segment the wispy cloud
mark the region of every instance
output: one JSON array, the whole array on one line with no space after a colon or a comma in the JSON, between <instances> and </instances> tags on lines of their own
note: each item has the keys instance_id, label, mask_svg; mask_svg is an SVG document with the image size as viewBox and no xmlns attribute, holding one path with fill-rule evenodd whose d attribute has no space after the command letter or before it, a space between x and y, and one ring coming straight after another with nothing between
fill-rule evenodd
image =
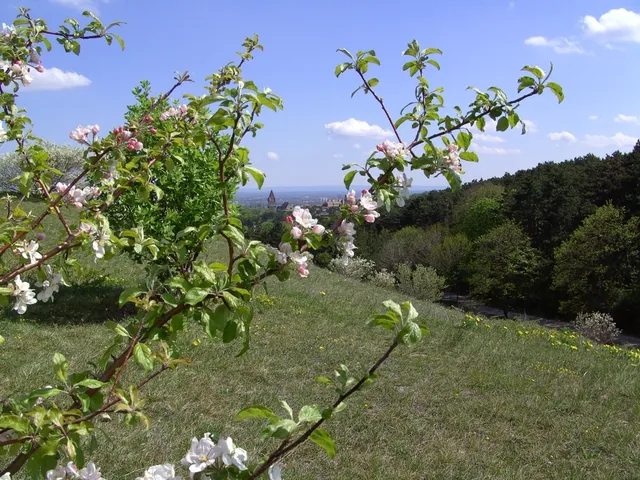
<instances>
[{"instance_id":1,"label":"wispy cloud","mask_svg":"<svg viewBox=\"0 0 640 480\"><path fill-rule=\"evenodd\" d=\"M270 160L275 161L279 159L279 155L277 153L273 152L267 152L267 158Z\"/></svg>"},{"instance_id":2,"label":"wispy cloud","mask_svg":"<svg viewBox=\"0 0 640 480\"><path fill-rule=\"evenodd\" d=\"M571 133L566 131L561 131L563 132L553 132L548 134L548 138L553 141L559 141L572 143L577 141L576 137Z\"/></svg>"},{"instance_id":3,"label":"wispy cloud","mask_svg":"<svg viewBox=\"0 0 640 480\"><path fill-rule=\"evenodd\" d=\"M377 125L371 125L365 121L350 118L344 121L338 121L325 124L325 129L331 134L341 136L359 137L382 138L388 137L392 135L391 130L386 130Z\"/></svg>"},{"instance_id":4,"label":"wispy cloud","mask_svg":"<svg viewBox=\"0 0 640 480\"><path fill-rule=\"evenodd\" d=\"M587 118L590 120L594 121L598 119L598 116L596 115L591 115Z\"/></svg>"},{"instance_id":5,"label":"wispy cloud","mask_svg":"<svg viewBox=\"0 0 640 480\"><path fill-rule=\"evenodd\" d=\"M595 148L609 148L613 147L618 148L630 148L634 146L639 138L626 135L619 132L611 136L603 135L585 135L584 142L588 145Z\"/></svg>"},{"instance_id":6,"label":"wispy cloud","mask_svg":"<svg viewBox=\"0 0 640 480\"><path fill-rule=\"evenodd\" d=\"M640 125L640 119L636 116L621 114L619 114L614 117L614 121L617 123L630 123L636 125Z\"/></svg>"},{"instance_id":7,"label":"wispy cloud","mask_svg":"<svg viewBox=\"0 0 640 480\"><path fill-rule=\"evenodd\" d=\"M99 9L99 4L109 3L109 0L49 0L53 3L78 10L80 11L89 10L94 13L98 13Z\"/></svg>"},{"instance_id":8,"label":"wispy cloud","mask_svg":"<svg viewBox=\"0 0 640 480\"><path fill-rule=\"evenodd\" d=\"M335 153L337 154L333 154L332 157L337 159L342 158L345 156L341 153Z\"/></svg>"},{"instance_id":9,"label":"wispy cloud","mask_svg":"<svg viewBox=\"0 0 640 480\"><path fill-rule=\"evenodd\" d=\"M514 149L498 147L490 147L485 145L479 144L472 144L471 149L472 150L478 153L493 155L501 155L499 156L514 154L518 154L522 153L520 149Z\"/></svg>"},{"instance_id":10,"label":"wispy cloud","mask_svg":"<svg viewBox=\"0 0 640 480\"><path fill-rule=\"evenodd\" d=\"M555 53L562 54L584 54L585 52L581 45L577 41L569 39L565 37L549 38L542 36L534 36L526 39L524 43L531 46L551 48Z\"/></svg>"},{"instance_id":11,"label":"wispy cloud","mask_svg":"<svg viewBox=\"0 0 640 480\"><path fill-rule=\"evenodd\" d=\"M64 71L58 68L55 67L46 69L41 73L32 69L30 73L33 78L33 82L29 86L25 88L25 91L44 90L58 90L82 87L87 86L91 84L91 80L84 76L76 72L68 71Z\"/></svg>"}]
</instances>

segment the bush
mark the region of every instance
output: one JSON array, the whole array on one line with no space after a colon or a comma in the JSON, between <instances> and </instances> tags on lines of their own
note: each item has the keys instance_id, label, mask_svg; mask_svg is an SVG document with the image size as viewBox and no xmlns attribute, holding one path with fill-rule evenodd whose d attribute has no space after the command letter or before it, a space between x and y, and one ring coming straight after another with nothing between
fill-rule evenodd
<instances>
[{"instance_id":1,"label":"bush","mask_svg":"<svg viewBox=\"0 0 640 480\"><path fill-rule=\"evenodd\" d=\"M376 264L391 271L396 269L401 263L407 263L411 266L415 266L421 264L428 264L428 260L434 247L441 243L447 232L447 228L439 224L435 224L425 229L414 227L406 227L394 233L390 240L386 242L375 257Z\"/></svg>"},{"instance_id":2,"label":"bush","mask_svg":"<svg viewBox=\"0 0 640 480\"><path fill-rule=\"evenodd\" d=\"M617 327L612 317L608 313L595 312L590 313L581 313L577 315L574 325L577 330L583 335L599 343L612 343L616 337L622 333Z\"/></svg>"},{"instance_id":3,"label":"bush","mask_svg":"<svg viewBox=\"0 0 640 480\"><path fill-rule=\"evenodd\" d=\"M366 280L372 277L375 273L375 264L373 261L361 258L352 258L348 264L345 266L339 258L334 258L329 264L329 269L334 272L348 277L360 280Z\"/></svg>"},{"instance_id":4,"label":"bush","mask_svg":"<svg viewBox=\"0 0 640 480\"><path fill-rule=\"evenodd\" d=\"M401 264L398 268L398 285L400 290L407 294L420 299L431 301L437 301L442 298L444 289L446 288L446 281L444 277L439 276L433 267L426 267L422 265L418 265L414 271L408 264Z\"/></svg>"},{"instance_id":5,"label":"bush","mask_svg":"<svg viewBox=\"0 0 640 480\"><path fill-rule=\"evenodd\" d=\"M371 278L371 282L377 286L385 288L394 288L396 285L396 279L393 273L388 271L384 268L380 271L376 272Z\"/></svg>"},{"instance_id":6,"label":"bush","mask_svg":"<svg viewBox=\"0 0 640 480\"><path fill-rule=\"evenodd\" d=\"M328 268L331 263L333 259L333 258L330 253L326 252L322 252L315 255L313 260L315 264L322 268Z\"/></svg>"}]
</instances>

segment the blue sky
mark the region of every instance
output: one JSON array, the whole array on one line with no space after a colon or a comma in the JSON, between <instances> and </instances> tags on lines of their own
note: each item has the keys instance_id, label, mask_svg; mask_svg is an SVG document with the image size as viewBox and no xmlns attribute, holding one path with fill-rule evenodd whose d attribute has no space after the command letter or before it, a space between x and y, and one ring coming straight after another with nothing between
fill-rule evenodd
<instances>
[{"instance_id":1,"label":"blue sky","mask_svg":"<svg viewBox=\"0 0 640 480\"><path fill-rule=\"evenodd\" d=\"M334 66L344 59L335 49L375 49L383 65L373 72L380 81L377 90L394 116L411 99L413 82L401 68L405 60L400 54L410 39L443 50L442 71L432 70L428 77L432 86L444 86L446 106L467 105L474 97L465 87L472 85L484 89L495 84L513 95L522 65L535 64L547 69L550 61L554 62L554 80L563 85L567 99L560 106L550 93L523 103L519 114L533 127L525 137L515 131L501 134L492 131L474 139L480 164L465 163L465 180L490 177L531 167L542 161L560 161L591 152L601 155L631 149L640 133L640 95L636 92L640 65L640 1L572 0L515 0L401 1L393 2L326 0L322 2L285 1L255 2L128 0L37 0L18 3L9 0L0 6L0 21L13 21L18 4L31 7L34 14L56 25L66 17L79 17L83 9L95 10L103 21L123 20L128 23L117 32L126 40L126 51L97 42L83 44L79 58L57 49L43 58L45 67L52 69L20 97L36 124L36 134L53 141L69 144L68 132L80 124L99 124L104 130L118 125L131 98L130 90L141 80L148 79L157 91L169 87L175 70L188 70L197 81L182 92L201 93L203 78L233 58L245 36L258 33L265 48L243 74L284 97L284 112L264 114L265 127L257 138L249 141L253 163L267 173L267 187L286 185L339 185L342 163L362 161L390 129L378 105L368 96L349 97L359 81L349 72L336 80ZM444 185L443 179L427 179L419 172L413 172L415 185Z\"/></svg>"}]
</instances>

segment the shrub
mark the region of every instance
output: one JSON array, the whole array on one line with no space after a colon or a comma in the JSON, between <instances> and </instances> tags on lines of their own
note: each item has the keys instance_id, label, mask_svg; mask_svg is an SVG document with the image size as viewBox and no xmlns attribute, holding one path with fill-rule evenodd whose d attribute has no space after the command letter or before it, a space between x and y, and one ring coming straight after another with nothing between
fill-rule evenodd
<instances>
[{"instance_id":1,"label":"shrub","mask_svg":"<svg viewBox=\"0 0 640 480\"><path fill-rule=\"evenodd\" d=\"M361 258L352 258L347 265L344 265L340 258L334 258L329 265L329 269L334 272L352 278L360 280L366 280L373 276L375 272L375 264L373 261Z\"/></svg>"},{"instance_id":2,"label":"shrub","mask_svg":"<svg viewBox=\"0 0 640 480\"><path fill-rule=\"evenodd\" d=\"M394 288L396 285L396 279L393 273L388 271L384 268L380 271L376 272L371 278L371 282L377 286L385 288Z\"/></svg>"},{"instance_id":3,"label":"shrub","mask_svg":"<svg viewBox=\"0 0 640 480\"><path fill-rule=\"evenodd\" d=\"M390 270L395 270L401 263L407 263L413 266L420 264L427 264L431 252L435 246L441 243L447 232L447 229L441 225L436 224L425 229L414 227L406 227L394 233L390 240L386 242L375 257L376 264L382 268Z\"/></svg>"},{"instance_id":4,"label":"shrub","mask_svg":"<svg viewBox=\"0 0 640 480\"><path fill-rule=\"evenodd\" d=\"M329 268L330 265L333 259L333 258L330 253L326 252L322 252L315 255L313 260L315 264L322 268Z\"/></svg>"},{"instance_id":5,"label":"shrub","mask_svg":"<svg viewBox=\"0 0 640 480\"><path fill-rule=\"evenodd\" d=\"M439 276L433 267L426 267L422 265L418 265L414 271L408 264L401 264L398 268L398 281L399 289L407 294L420 299L432 301L437 301L441 299L446 285L446 281L444 277Z\"/></svg>"},{"instance_id":6,"label":"shrub","mask_svg":"<svg viewBox=\"0 0 640 480\"><path fill-rule=\"evenodd\" d=\"M589 313L578 313L574 324L576 329L583 335L599 343L612 343L616 337L622 333L617 327L610 314L598 312L593 312Z\"/></svg>"}]
</instances>

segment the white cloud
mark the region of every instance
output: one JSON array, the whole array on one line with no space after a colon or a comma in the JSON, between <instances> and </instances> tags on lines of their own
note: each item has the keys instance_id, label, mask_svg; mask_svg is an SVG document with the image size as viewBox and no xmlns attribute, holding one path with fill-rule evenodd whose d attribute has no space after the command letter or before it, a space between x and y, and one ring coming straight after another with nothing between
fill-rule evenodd
<instances>
[{"instance_id":1,"label":"white cloud","mask_svg":"<svg viewBox=\"0 0 640 480\"><path fill-rule=\"evenodd\" d=\"M522 121L525 125L527 133L536 133L538 130L536 123L530 120L525 120Z\"/></svg>"},{"instance_id":2,"label":"white cloud","mask_svg":"<svg viewBox=\"0 0 640 480\"><path fill-rule=\"evenodd\" d=\"M563 132L553 132L548 134L548 138L553 141L562 141L569 142L571 143L576 142L576 137L572 134L571 133L566 131L561 131Z\"/></svg>"},{"instance_id":3,"label":"white cloud","mask_svg":"<svg viewBox=\"0 0 640 480\"><path fill-rule=\"evenodd\" d=\"M582 20L582 25L586 35L603 41L640 42L640 14L622 8L612 9L602 15L597 19L593 16L587 15Z\"/></svg>"},{"instance_id":4,"label":"white cloud","mask_svg":"<svg viewBox=\"0 0 640 480\"><path fill-rule=\"evenodd\" d=\"M592 147L597 148L613 147L622 148L629 148L634 146L638 140L638 138L622 134L619 132L611 136L601 135L585 135L583 142Z\"/></svg>"},{"instance_id":5,"label":"white cloud","mask_svg":"<svg viewBox=\"0 0 640 480\"><path fill-rule=\"evenodd\" d=\"M565 37L551 38L547 38L543 36L532 36L534 37L527 38L524 43L531 46L551 48L555 53L562 54L569 54L573 53L584 54L585 52L578 41L571 40Z\"/></svg>"},{"instance_id":6,"label":"white cloud","mask_svg":"<svg viewBox=\"0 0 640 480\"><path fill-rule=\"evenodd\" d=\"M88 86L92 83L88 78L78 73L69 71L63 71L58 68L54 67L45 69L43 73L39 73L35 69L31 69L30 73L33 78L33 82L25 90L58 90L65 89Z\"/></svg>"},{"instance_id":7,"label":"white cloud","mask_svg":"<svg viewBox=\"0 0 640 480\"><path fill-rule=\"evenodd\" d=\"M614 119L615 122L620 123L631 123L636 125L640 125L640 119L636 116L622 114L618 114Z\"/></svg>"},{"instance_id":8,"label":"white cloud","mask_svg":"<svg viewBox=\"0 0 640 480\"><path fill-rule=\"evenodd\" d=\"M358 120L354 118L350 118L344 121L332 122L325 125L325 129L331 134L343 136L382 138L390 136L394 134L389 130L385 130L381 127L377 125L371 125L364 121Z\"/></svg>"},{"instance_id":9,"label":"white cloud","mask_svg":"<svg viewBox=\"0 0 640 480\"><path fill-rule=\"evenodd\" d=\"M505 140L502 138L494 135L490 135L485 133L473 133L473 140L475 140L482 143L503 143Z\"/></svg>"},{"instance_id":10,"label":"white cloud","mask_svg":"<svg viewBox=\"0 0 640 480\"><path fill-rule=\"evenodd\" d=\"M591 115L587 118L590 120L594 121L598 119L598 116L596 115Z\"/></svg>"},{"instance_id":11,"label":"white cloud","mask_svg":"<svg viewBox=\"0 0 640 480\"><path fill-rule=\"evenodd\" d=\"M279 158L278 154L274 152L267 152L267 159L275 161L279 159Z\"/></svg>"},{"instance_id":12,"label":"white cloud","mask_svg":"<svg viewBox=\"0 0 640 480\"><path fill-rule=\"evenodd\" d=\"M88 10L92 11L94 13L98 13L98 3L108 3L109 0L50 0L54 3L64 6L76 9L81 11Z\"/></svg>"},{"instance_id":13,"label":"white cloud","mask_svg":"<svg viewBox=\"0 0 640 480\"><path fill-rule=\"evenodd\" d=\"M332 157L337 159L342 158L345 156L341 153L335 153L337 154L333 154Z\"/></svg>"},{"instance_id":14,"label":"white cloud","mask_svg":"<svg viewBox=\"0 0 640 480\"><path fill-rule=\"evenodd\" d=\"M353 148L358 149L362 148L360 147L362 146L358 143L354 143L356 144L353 144Z\"/></svg>"},{"instance_id":15,"label":"white cloud","mask_svg":"<svg viewBox=\"0 0 640 480\"><path fill-rule=\"evenodd\" d=\"M478 144L472 144L470 149L478 153L494 155L500 155L519 154L522 152L518 149L510 149L498 147L489 147L484 145Z\"/></svg>"}]
</instances>

